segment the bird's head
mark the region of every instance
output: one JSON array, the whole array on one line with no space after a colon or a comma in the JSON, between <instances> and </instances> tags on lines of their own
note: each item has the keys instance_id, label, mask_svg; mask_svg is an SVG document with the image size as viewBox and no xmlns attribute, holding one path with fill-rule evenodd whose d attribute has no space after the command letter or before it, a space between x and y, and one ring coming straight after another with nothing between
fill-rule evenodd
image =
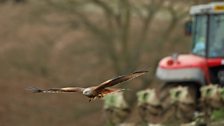
<instances>
[{"instance_id":1,"label":"bird's head","mask_svg":"<svg viewBox=\"0 0 224 126\"><path fill-rule=\"evenodd\" d=\"M83 90L83 94L87 96L91 96L92 94L92 89L91 88L87 88Z\"/></svg>"}]
</instances>

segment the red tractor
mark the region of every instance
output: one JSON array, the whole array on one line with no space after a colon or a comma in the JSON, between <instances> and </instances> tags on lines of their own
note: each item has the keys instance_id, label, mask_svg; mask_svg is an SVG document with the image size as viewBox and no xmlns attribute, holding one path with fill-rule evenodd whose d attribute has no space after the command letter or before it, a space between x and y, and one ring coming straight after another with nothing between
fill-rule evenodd
<instances>
[{"instance_id":1,"label":"red tractor","mask_svg":"<svg viewBox=\"0 0 224 126\"><path fill-rule=\"evenodd\" d=\"M190 12L192 16L192 20L186 24L185 31L187 33L191 33L193 39L192 50L190 54L174 54L170 56L163 58L159 63L156 73L157 77L164 82L162 90L166 90L175 86L180 85L188 86L193 92L195 99L199 98L200 94L199 88L204 85L213 84L217 84L224 87L224 2L213 2L208 4L202 5L198 5L191 7Z\"/></svg>"}]
</instances>

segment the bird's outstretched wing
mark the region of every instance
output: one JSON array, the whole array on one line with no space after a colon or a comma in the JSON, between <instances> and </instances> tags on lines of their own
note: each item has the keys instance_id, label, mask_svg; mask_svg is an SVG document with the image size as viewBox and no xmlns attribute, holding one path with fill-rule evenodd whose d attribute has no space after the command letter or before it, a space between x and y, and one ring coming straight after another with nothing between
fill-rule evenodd
<instances>
[{"instance_id":1,"label":"bird's outstretched wing","mask_svg":"<svg viewBox=\"0 0 224 126\"><path fill-rule=\"evenodd\" d=\"M113 79L108 80L102 83L94 89L97 91L99 91L104 89L108 87L110 87L123 82L126 81L133 79L142 75L146 73L147 72L149 71L138 71L131 73L131 74L119 76Z\"/></svg>"},{"instance_id":2,"label":"bird's outstretched wing","mask_svg":"<svg viewBox=\"0 0 224 126\"><path fill-rule=\"evenodd\" d=\"M78 87L72 87L58 88L43 89L42 89L34 87L33 87L26 89L34 93L61 93L72 92L76 92L83 93L81 92L85 89L84 88Z\"/></svg>"}]
</instances>

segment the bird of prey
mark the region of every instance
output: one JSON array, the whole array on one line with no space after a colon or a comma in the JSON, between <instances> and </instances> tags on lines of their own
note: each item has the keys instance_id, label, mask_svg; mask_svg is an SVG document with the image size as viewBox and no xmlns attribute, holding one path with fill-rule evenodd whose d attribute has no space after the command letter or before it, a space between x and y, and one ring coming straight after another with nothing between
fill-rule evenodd
<instances>
[{"instance_id":1,"label":"bird of prey","mask_svg":"<svg viewBox=\"0 0 224 126\"><path fill-rule=\"evenodd\" d=\"M119 76L115 78L108 80L102 83L97 86L93 86L85 88L79 87L72 87L56 88L44 89L36 88L32 88L28 89L30 90L34 93L58 93L75 92L82 93L83 95L88 97L90 101L97 98L101 98L105 96L107 94L112 93L117 91L121 91L123 89L112 88L108 88L110 87L123 82L133 79L140 76L144 74L149 71L138 71L125 75Z\"/></svg>"}]
</instances>

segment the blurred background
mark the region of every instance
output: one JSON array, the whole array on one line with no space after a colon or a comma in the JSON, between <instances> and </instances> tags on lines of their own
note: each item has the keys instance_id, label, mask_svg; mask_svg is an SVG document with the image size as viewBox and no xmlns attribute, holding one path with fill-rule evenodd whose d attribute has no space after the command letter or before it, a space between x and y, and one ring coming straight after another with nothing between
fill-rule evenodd
<instances>
[{"instance_id":1,"label":"blurred background","mask_svg":"<svg viewBox=\"0 0 224 126\"><path fill-rule=\"evenodd\" d=\"M83 125L90 126L103 126L105 123L105 115L102 108L103 104L102 99L89 103L88 99L78 94L33 94L24 90L30 86L45 88L53 87L80 86L84 87L94 85L116 76L139 70L149 70L149 74L120 86L132 89L127 94L128 101L134 106L136 97L136 91L150 87L156 87L158 84L155 79L155 67L160 59L175 52L182 53L188 53L191 47L191 37L184 34L184 24L189 18L189 8L196 4L206 3L210 0L104 0L0 0L0 126L45 126L54 125L79 126ZM127 119L133 121L138 120L135 110L133 106L132 112Z\"/></svg>"}]
</instances>

